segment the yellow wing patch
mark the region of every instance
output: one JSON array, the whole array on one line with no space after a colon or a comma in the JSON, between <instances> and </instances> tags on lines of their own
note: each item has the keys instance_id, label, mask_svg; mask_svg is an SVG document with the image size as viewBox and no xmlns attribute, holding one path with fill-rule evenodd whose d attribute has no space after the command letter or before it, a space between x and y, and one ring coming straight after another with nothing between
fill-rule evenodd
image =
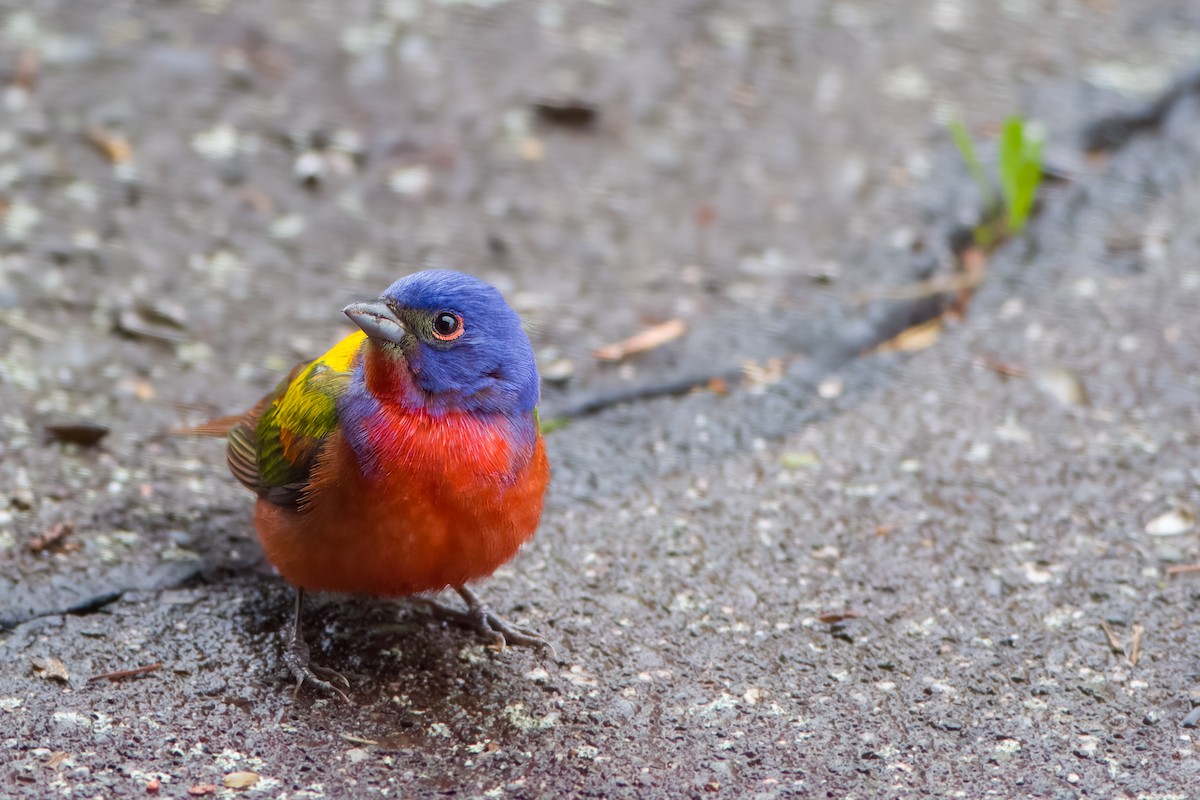
<instances>
[{"instance_id":1,"label":"yellow wing patch","mask_svg":"<svg viewBox=\"0 0 1200 800\"><path fill-rule=\"evenodd\" d=\"M366 334L361 331L357 331L342 339L323 355L313 361L293 379L275 405L274 422L293 436L312 437L326 435L331 397L341 393L330 386L330 381L342 381L352 369L355 358L366 339ZM285 439L284 444L286 453L289 442Z\"/></svg>"},{"instance_id":2,"label":"yellow wing patch","mask_svg":"<svg viewBox=\"0 0 1200 800\"><path fill-rule=\"evenodd\" d=\"M337 372L349 372L358 353L367 337L363 331L357 330L344 338L313 363L324 363L331 369Z\"/></svg>"},{"instance_id":3,"label":"yellow wing patch","mask_svg":"<svg viewBox=\"0 0 1200 800\"><path fill-rule=\"evenodd\" d=\"M282 505L295 505L299 500L316 458L325 442L338 426L337 400L348 388L355 360L367 337L360 331L344 338L322 356L303 367L298 367L230 432L229 462L237 478L266 498Z\"/></svg>"}]
</instances>

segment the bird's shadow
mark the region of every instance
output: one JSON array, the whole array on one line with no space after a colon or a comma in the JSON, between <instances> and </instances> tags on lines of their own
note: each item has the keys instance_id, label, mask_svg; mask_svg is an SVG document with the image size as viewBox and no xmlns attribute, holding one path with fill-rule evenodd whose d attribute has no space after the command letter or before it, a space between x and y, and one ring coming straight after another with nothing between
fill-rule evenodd
<instances>
[{"instance_id":1,"label":"bird's shadow","mask_svg":"<svg viewBox=\"0 0 1200 800\"><path fill-rule=\"evenodd\" d=\"M431 599L457 609L461 604L451 591L430 597L386 599L352 595L309 593L305 597L302 632L314 664L339 672L350 681L349 697L358 705L401 700L393 705L425 709L440 707L450 713L511 692L523 674L541 664L552 669L552 659L528 648L510 648L498 653L478 633L434 614L425 601ZM204 585L241 595L234 621L266 656L262 661L263 682L289 692L296 684L282 658L291 628L295 591L272 571L248 522L229 510L204 517L192 530L203 565L185 581L190 586ZM296 696L302 704L325 696L317 688L305 686Z\"/></svg>"},{"instance_id":2,"label":"bird's shadow","mask_svg":"<svg viewBox=\"0 0 1200 800\"><path fill-rule=\"evenodd\" d=\"M516 647L499 654L473 631L439 618L418 597L390 600L359 596L306 594L302 631L313 663L344 675L352 685L349 693L355 702L366 703L403 696L399 705L420 708L444 705L449 699L491 693L502 694L510 681L529 669L524 660L538 654ZM262 640L263 650L273 654L264 667L284 686L294 684L281 657L292 623L294 591L280 579L265 579L246 587L251 596L242 604L243 622L249 634ZM319 691L309 687L300 691L301 698L310 691L321 697Z\"/></svg>"}]
</instances>

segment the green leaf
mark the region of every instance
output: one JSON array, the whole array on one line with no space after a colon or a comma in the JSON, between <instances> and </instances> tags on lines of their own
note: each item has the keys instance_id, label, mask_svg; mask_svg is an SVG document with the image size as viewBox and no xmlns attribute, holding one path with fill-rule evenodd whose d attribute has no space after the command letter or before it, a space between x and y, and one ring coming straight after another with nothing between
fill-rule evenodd
<instances>
[{"instance_id":1,"label":"green leaf","mask_svg":"<svg viewBox=\"0 0 1200 800\"><path fill-rule=\"evenodd\" d=\"M1009 226L1014 233L1020 232L1023 228L1032 209L1041 175L1040 165L1036 163L1027 161L1020 163L1016 177L1016 190L1009 209Z\"/></svg>"},{"instance_id":2,"label":"green leaf","mask_svg":"<svg viewBox=\"0 0 1200 800\"><path fill-rule=\"evenodd\" d=\"M998 166L1001 188L1009 221L1012 221L1017 192L1017 177L1023 140L1023 129L1021 119L1015 116L1007 118L1003 126L998 156L999 160Z\"/></svg>"},{"instance_id":3,"label":"green leaf","mask_svg":"<svg viewBox=\"0 0 1200 800\"><path fill-rule=\"evenodd\" d=\"M1018 116L1011 116L1005 121L1000 144L999 161L1000 182L1005 204L1009 232L1015 234L1022 230L1032 209L1042 177L1042 158L1043 142L1038 138L1029 135L1029 126Z\"/></svg>"},{"instance_id":4,"label":"green leaf","mask_svg":"<svg viewBox=\"0 0 1200 800\"><path fill-rule=\"evenodd\" d=\"M982 200L985 206L991 204L992 187L984 169L976 154L970 134L965 125L957 116L949 124L950 131L953 139L979 188Z\"/></svg>"}]
</instances>

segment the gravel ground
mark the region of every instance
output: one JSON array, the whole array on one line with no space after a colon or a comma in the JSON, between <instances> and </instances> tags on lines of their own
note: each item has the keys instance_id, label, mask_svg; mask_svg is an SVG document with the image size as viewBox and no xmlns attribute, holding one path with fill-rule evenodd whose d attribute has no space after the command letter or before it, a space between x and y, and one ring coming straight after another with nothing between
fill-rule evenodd
<instances>
[{"instance_id":1,"label":"gravel ground","mask_svg":"<svg viewBox=\"0 0 1200 800\"><path fill-rule=\"evenodd\" d=\"M1200 53L1200 13L1193 2L654 2L402 0L336 3L0 1L0 558L0 797L224 796L277 797L1193 797L1200 782L1193 703L1200 707L1200 589L1188 567L1200 556L1200 92L1178 91L1156 119L1102 158L1083 154L1080 134L1096 119L1157 97ZM749 374L723 391L645 398L574 419L547 436L556 475L539 537L481 590L495 608L548 634L560 657L491 649L411 603L314 597L307 625L316 660L352 675L351 703L291 689L278 654L291 593L263 561L251 527L251 499L228 477L219 443L174 437L171 429L242 408L346 330L338 309L422 265L463 268L498 284L530 324L551 418L593 399L716 375ZM944 128L957 113L985 143L1014 110L1043 122L1056 181L1028 231L995 253L968 311L920 353L874 353L874 346L930 312L904 288L952 273L948 240L979 202ZM590 351L670 318L687 323L683 338L619 365L599 364ZM116 680L88 678L152 664L161 668ZM86 421L110 431L90 446Z\"/></svg>"}]
</instances>

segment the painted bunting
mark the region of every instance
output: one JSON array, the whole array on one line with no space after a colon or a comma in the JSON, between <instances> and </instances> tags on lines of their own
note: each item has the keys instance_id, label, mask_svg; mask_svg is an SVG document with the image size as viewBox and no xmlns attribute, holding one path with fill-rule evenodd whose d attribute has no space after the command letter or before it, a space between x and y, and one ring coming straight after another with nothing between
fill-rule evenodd
<instances>
[{"instance_id":1,"label":"painted bunting","mask_svg":"<svg viewBox=\"0 0 1200 800\"><path fill-rule=\"evenodd\" d=\"M301 686L306 679L327 690L337 690L316 671L346 682L340 675L311 664L300 627L305 590L358 593L390 598L453 588L467 604L467 613L443 611L474 627L501 649L507 644L549 646L543 636L495 616L467 586L509 561L537 529L550 473L536 414L540 383L532 348L518 316L493 286L458 271L432 270L409 275L393 283L378 300L351 304L343 312L360 328L316 360L299 366L229 429L227 456L232 475L258 495L254 523L267 558L296 590L295 614L285 660Z\"/></svg>"}]
</instances>

